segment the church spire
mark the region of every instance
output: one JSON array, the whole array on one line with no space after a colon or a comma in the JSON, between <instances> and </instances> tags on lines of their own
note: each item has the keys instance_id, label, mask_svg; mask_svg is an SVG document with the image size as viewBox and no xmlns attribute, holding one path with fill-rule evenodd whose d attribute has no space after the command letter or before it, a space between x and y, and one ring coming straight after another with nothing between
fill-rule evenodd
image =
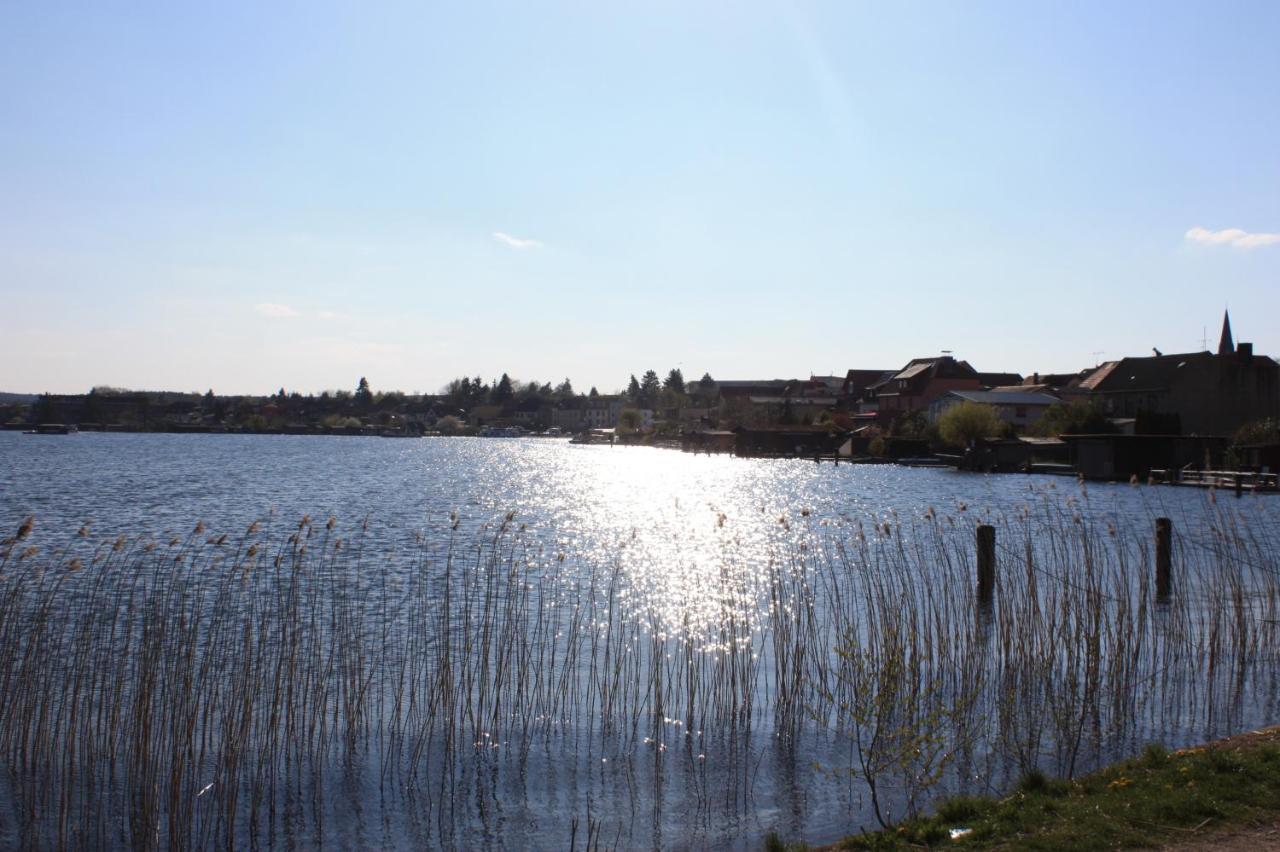
<instances>
[{"instance_id":1,"label":"church spire","mask_svg":"<svg viewBox=\"0 0 1280 852\"><path fill-rule=\"evenodd\" d=\"M1218 350L1218 355L1229 355L1234 353L1235 349L1230 324L1228 311L1224 310L1224 317L1221 335Z\"/></svg>"}]
</instances>

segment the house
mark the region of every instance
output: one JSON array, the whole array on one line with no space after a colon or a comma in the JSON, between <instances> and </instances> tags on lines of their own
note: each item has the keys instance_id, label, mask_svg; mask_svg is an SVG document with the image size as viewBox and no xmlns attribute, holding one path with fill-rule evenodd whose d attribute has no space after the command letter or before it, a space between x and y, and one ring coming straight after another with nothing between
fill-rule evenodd
<instances>
[{"instance_id":1,"label":"house","mask_svg":"<svg viewBox=\"0 0 1280 852\"><path fill-rule=\"evenodd\" d=\"M841 386L840 395L850 411L857 412L859 403L863 402L867 389L888 381L898 371L890 370L848 369Z\"/></svg>"},{"instance_id":2,"label":"house","mask_svg":"<svg viewBox=\"0 0 1280 852\"><path fill-rule=\"evenodd\" d=\"M821 413L835 411L838 401L835 397L775 396L751 396L746 399L756 413L758 422L782 424L795 423L811 424Z\"/></svg>"},{"instance_id":3,"label":"house","mask_svg":"<svg viewBox=\"0 0 1280 852\"><path fill-rule=\"evenodd\" d=\"M1251 343L1233 343L1229 318L1225 313L1218 353L1202 352L1119 359L1099 366L1070 391L1068 397L1097 403L1111 418L1136 418L1138 433L1229 435L1252 420L1280 417L1280 364L1266 356L1254 355Z\"/></svg>"},{"instance_id":4,"label":"house","mask_svg":"<svg viewBox=\"0 0 1280 852\"><path fill-rule=\"evenodd\" d=\"M681 447L683 451L697 453L730 453L734 451L737 437L736 433L728 430L700 429L684 433L681 437Z\"/></svg>"},{"instance_id":5,"label":"house","mask_svg":"<svg viewBox=\"0 0 1280 852\"><path fill-rule=\"evenodd\" d=\"M510 418L513 422L527 428L545 428L552 424L552 406L548 403L535 397L531 397L517 403L511 413Z\"/></svg>"},{"instance_id":6,"label":"house","mask_svg":"<svg viewBox=\"0 0 1280 852\"><path fill-rule=\"evenodd\" d=\"M1224 438L1165 435L1064 435L1063 440L1070 446L1074 467L1079 473L1090 479L1125 480L1135 476L1144 481L1154 470L1171 470L1192 467L1207 469L1221 468L1227 442Z\"/></svg>"},{"instance_id":7,"label":"house","mask_svg":"<svg viewBox=\"0 0 1280 852\"><path fill-rule=\"evenodd\" d=\"M775 396L784 394L789 385L793 384L795 380L788 380L775 379L771 380L741 380L719 381L714 383L716 395L723 400L744 398L752 396Z\"/></svg>"},{"instance_id":8,"label":"house","mask_svg":"<svg viewBox=\"0 0 1280 852\"><path fill-rule=\"evenodd\" d=\"M624 407L624 398L619 395L600 395L586 398L581 409L581 429L604 429L616 427L618 423L618 417Z\"/></svg>"},{"instance_id":9,"label":"house","mask_svg":"<svg viewBox=\"0 0 1280 852\"><path fill-rule=\"evenodd\" d=\"M1048 407L1061 401L1048 393L1004 390L993 391L950 391L934 400L930 405L928 417L931 422L937 420L949 407L964 402L972 402L990 406L1001 421L1012 424L1016 430L1022 431L1037 421Z\"/></svg>"},{"instance_id":10,"label":"house","mask_svg":"<svg viewBox=\"0 0 1280 852\"><path fill-rule=\"evenodd\" d=\"M979 374L968 362L956 359L948 354L936 357L914 359L892 376L867 388L866 401L873 401L882 420L913 412L926 412L934 400L951 391L974 391L988 389L992 381L1007 384L1021 381L1021 375L999 373Z\"/></svg>"},{"instance_id":11,"label":"house","mask_svg":"<svg viewBox=\"0 0 1280 852\"><path fill-rule=\"evenodd\" d=\"M740 427L736 431L734 450L736 455L747 457L808 457L820 455L829 456L834 454L847 437L845 432L830 426L768 426L752 428Z\"/></svg>"}]
</instances>

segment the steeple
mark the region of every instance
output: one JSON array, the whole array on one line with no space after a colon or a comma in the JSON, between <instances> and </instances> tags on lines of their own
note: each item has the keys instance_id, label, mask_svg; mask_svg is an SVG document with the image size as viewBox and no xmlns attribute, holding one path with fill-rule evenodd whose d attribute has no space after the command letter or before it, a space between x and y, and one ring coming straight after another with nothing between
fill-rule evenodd
<instances>
[{"instance_id":1,"label":"steeple","mask_svg":"<svg viewBox=\"0 0 1280 852\"><path fill-rule=\"evenodd\" d=\"M1221 335L1218 350L1218 355L1229 355L1235 353L1235 348L1232 335L1229 318L1229 313L1224 309L1224 317Z\"/></svg>"}]
</instances>

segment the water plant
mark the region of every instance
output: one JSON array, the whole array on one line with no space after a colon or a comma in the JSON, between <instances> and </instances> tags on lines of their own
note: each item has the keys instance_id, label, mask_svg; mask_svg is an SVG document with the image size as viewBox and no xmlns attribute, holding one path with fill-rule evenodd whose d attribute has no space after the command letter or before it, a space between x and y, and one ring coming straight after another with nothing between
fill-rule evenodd
<instances>
[{"instance_id":1,"label":"water plant","mask_svg":"<svg viewBox=\"0 0 1280 852\"><path fill-rule=\"evenodd\" d=\"M558 801L563 825L542 827L569 844L627 845L617 810L590 807L604 793L648 803L657 832L675 789L705 826L712 811L740 814L733 830L751 832L759 776L804 753L821 752L823 768L853 777L853 820L892 821L949 792L991 792L1035 771L1068 779L1154 739L1195 739L1255 721L1276 708L1280 594L1276 534L1241 508L1210 504L1202 522L1178 521L1176 594L1166 602L1155 597L1149 525L1081 514L1080 497L1032 499L1020 512L984 519L998 528L997 591L989 607L974 598L973 518L964 506L911 518L818 520L802 512L779 519L759 566L724 562L704 572L697 600L673 601L644 585L645 556L622 543L609 558L554 547L508 512L472 533L452 522L422 532L409 552L390 551L361 524L349 527L335 520L256 524L235 536L194 525L185 537L101 536L87 526L62 537L27 518L0 549L0 840L7 845L110 848L273 846L299 838L369 841L351 831L393 830L427 846L502 835L495 809L528 792L530 773L540 777L540 797Z\"/></svg>"}]
</instances>

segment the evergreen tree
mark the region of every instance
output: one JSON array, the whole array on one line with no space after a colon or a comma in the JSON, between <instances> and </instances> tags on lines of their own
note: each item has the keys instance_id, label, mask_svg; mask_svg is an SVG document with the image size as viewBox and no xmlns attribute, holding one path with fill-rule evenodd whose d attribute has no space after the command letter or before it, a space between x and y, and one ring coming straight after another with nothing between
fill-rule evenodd
<instances>
[{"instance_id":1,"label":"evergreen tree","mask_svg":"<svg viewBox=\"0 0 1280 852\"><path fill-rule=\"evenodd\" d=\"M566 377L563 382L556 387L554 392L557 397L562 398L569 398L575 395L570 379Z\"/></svg>"},{"instance_id":2,"label":"evergreen tree","mask_svg":"<svg viewBox=\"0 0 1280 852\"><path fill-rule=\"evenodd\" d=\"M365 377L361 377L353 399L358 407L367 408L372 404L373 396L368 382Z\"/></svg>"},{"instance_id":3,"label":"evergreen tree","mask_svg":"<svg viewBox=\"0 0 1280 852\"><path fill-rule=\"evenodd\" d=\"M494 404L503 405L510 401L514 395L512 382L508 374L504 372L497 384L493 388L492 396Z\"/></svg>"},{"instance_id":4,"label":"evergreen tree","mask_svg":"<svg viewBox=\"0 0 1280 852\"><path fill-rule=\"evenodd\" d=\"M699 384L704 391L710 391L714 386L715 382L709 372L704 372L704 374L699 381Z\"/></svg>"},{"instance_id":5,"label":"evergreen tree","mask_svg":"<svg viewBox=\"0 0 1280 852\"><path fill-rule=\"evenodd\" d=\"M490 395L490 387L477 375L472 379L470 405L481 405Z\"/></svg>"},{"instance_id":6,"label":"evergreen tree","mask_svg":"<svg viewBox=\"0 0 1280 852\"><path fill-rule=\"evenodd\" d=\"M645 408L652 408L662 387L658 376L654 370L649 370L644 373L640 383L640 400Z\"/></svg>"},{"instance_id":7,"label":"evergreen tree","mask_svg":"<svg viewBox=\"0 0 1280 852\"><path fill-rule=\"evenodd\" d=\"M598 397L599 393L596 387L592 386L590 389L588 396L591 397Z\"/></svg>"},{"instance_id":8,"label":"evergreen tree","mask_svg":"<svg viewBox=\"0 0 1280 852\"><path fill-rule=\"evenodd\" d=\"M683 378L682 371L678 368L672 368L663 382L663 388L682 394L685 392L685 382Z\"/></svg>"},{"instance_id":9,"label":"evergreen tree","mask_svg":"<svg viewBox=\"0 0 1280 852\"><path fill-rule=\"evenodd\" d=\"M642 392L640 384L633 373L632 374L626 391L626 395L629 401L634 404L639 404L642 396Z\"/></svg>"}]
</instances>

